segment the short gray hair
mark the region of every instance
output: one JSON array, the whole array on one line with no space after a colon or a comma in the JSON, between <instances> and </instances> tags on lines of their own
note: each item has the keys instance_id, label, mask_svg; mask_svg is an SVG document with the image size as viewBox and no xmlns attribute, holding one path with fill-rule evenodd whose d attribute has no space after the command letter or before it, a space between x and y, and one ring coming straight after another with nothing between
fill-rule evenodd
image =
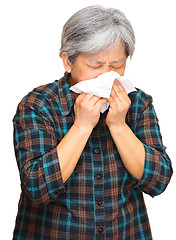
<instances>
[{"instance_id":1,"label":"short gray hair","mask_svg":"<svg viewBox=\"0 0 176 240\"><path fill-rule=\"evenodd\" d=\"M135 35L131 24L124 14L120 11L116 9L112 8L104 8L100 6L90 6L83 9L77 12L65 23L61 37L61 41L60 56L63 51L67 53L69 60L74 63L79 54L93 54L98 53L110 46L114 43L119 44L121 40L125 47L127 58L128 56L132 57L135 47Z\"/></svg>"}]
</instances>

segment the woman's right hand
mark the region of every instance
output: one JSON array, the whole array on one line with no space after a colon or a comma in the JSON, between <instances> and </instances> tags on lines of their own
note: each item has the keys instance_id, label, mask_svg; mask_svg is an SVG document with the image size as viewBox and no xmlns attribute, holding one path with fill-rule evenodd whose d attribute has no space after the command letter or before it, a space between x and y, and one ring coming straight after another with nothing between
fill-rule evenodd
<instances>
[{"instance_id":1,"label":"woman's right hand","mask_svg":"<svg viewBox=\"0 0 176 240\"><path fill-rule=\"evenodd\" d=\"M100 112L101 108L107 101L107 99L99 97L89 93L84 93L82 92L77 98L75 102L74 109L75 115L75 119L74 123L77 127L82 128L88 128L93 129L97 124L99 120L100 116Z\"/></svg>"}]
</instances>

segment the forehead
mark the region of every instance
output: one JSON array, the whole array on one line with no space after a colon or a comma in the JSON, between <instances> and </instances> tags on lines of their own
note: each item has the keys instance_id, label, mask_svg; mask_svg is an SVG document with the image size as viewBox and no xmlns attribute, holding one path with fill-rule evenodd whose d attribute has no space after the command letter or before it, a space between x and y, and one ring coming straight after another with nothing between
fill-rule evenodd
<instances>
[{"instance_id":1,"label":"forehead","mask_svg":"<svg viewBox=\"0 0 176 240\"><path fill-rule=\"evenodd\" d=\"M106 61L113 62L121 62L125 60L126 60L126 54L124 45L121 42L119 45L115 44L102 51L102 52L90 55L88 54L82 54L82 60L89 61L97 63L108 62Z\"/></svg>"}]
</instances>

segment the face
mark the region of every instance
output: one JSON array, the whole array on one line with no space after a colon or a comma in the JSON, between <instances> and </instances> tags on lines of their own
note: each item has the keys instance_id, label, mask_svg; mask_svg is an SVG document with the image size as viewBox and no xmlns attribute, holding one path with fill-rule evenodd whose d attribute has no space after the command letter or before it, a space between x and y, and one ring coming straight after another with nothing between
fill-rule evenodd
<instances>
[{"instance_id":1,"label":"face","mask_svg":"<svg viewBox=\"0 0 176 240\"><path fill-rule=\"evenodd\" d=\"M67 72L71 73L70 84L71 85L73 85L81 81L87 80L93 78L95 78L101 74L111 71L115 71L116 72L122 76L124 75L126 64L126 54L124 45L120 42L119 46L113 45L105 50L98 54L89 55L87 54L83 54L79 55L74 64L71 63L65 53L62 53L61 57L62 57L65 69Z\"/></svg>"}]
</instances>

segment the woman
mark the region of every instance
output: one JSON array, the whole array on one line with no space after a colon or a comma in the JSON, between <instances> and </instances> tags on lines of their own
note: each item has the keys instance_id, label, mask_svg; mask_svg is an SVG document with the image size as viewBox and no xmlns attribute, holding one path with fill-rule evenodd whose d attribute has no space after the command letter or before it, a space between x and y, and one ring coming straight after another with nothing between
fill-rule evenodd
<instances>
[{"instance_id":1,"label":"woman","mask_svg":"<svg viewBox=\"0 0 176 240\"><path fill-rule=\"evenodd\" d=\"M107 9L97 6L93 6L82 9L72 16L64 26L62 36L60 53L66 72L65 76L60 80L37 88L24 97L18 107L14 120L14 142L17 161L20 172L22 191L13 239L131 239L152 239L148 218L142 192L149 194L153 197L163 192L170 180L172 173L172 168L170 160L166 153L163 145L157 118L152 103L152 97L139 90L128 95L116 78L114 82L109 99L101 98L88 93L74 94L69 88L78 82L97 77L101 74L111 71L124 75L127 58L133 56L135 45L135 36L131 25L123 13L115 9ZM100 113L101 107L108 101L110 105L106 112Z\"/></svg>"}]
</instances>

